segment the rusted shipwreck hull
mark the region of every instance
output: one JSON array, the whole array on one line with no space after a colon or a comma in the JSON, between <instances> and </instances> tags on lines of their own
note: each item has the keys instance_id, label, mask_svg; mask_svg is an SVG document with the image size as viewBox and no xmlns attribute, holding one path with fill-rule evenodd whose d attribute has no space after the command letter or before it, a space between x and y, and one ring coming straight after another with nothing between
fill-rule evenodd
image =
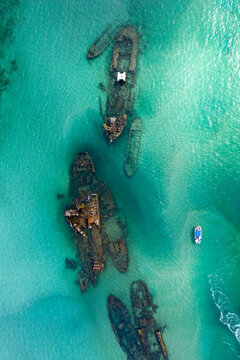
<instances>
[{"instance_id":1,"label":"rusted shipwreck hull","mask_svg":"<svg viewBox=\"0 0 240 360\"><path fill-rule=\"evenodd\" d=\"M125 239L119 238L115 244L109 241L110 234L106 234L103 228L104 223L115 214L115 206L113 198L106 184L99 182L96 177L94 164L89 154L85 152L77 155L71 167L70 176L70 194L73 199L73 206L65 211L65 217L76 236L74 241L77 249L77 256L81 261L81 269L78 273L77 282L83 293L90 283L95 287L97 283L97 277L103 270L105 266L105 250L108 250L115 266L122 272L126 272L128 265L128 254Z\"/></svg>"},{"instance_id":2,"label":"rusted shipwreck hull","mask_svg":"<svg viewBox=\"0 0 240 360\"><path fill-rule=\"evenodd\" d=\"M136 73L138 53L138 36L136 30L132 25L121 29L117 34L112 56L112 60L110 68L109 83L107 97L106 112L106 116L104 116L104 131L110 142L113 142L116 138L120 136L127 122L127 116L132 113L134 98L135 73Z\"/></svg>"},{"instance_id":3,"label":"rusted shipwreck hull","mask_svg":"<svg viewBox=\"0 0 240 360\"><path fill-rule=\"evenodd\" d=\"M136 281L131 284L131 299L134 318L134 325L131 321L131 319L126 307L119 299L112 295L108 296L108 312L110 321L117 340L125 353L128 355L128 359L155 360L168 360L168 356L162 335L161 330L157 325L153 315L157 308L152 301L152 299L146 284L142 281Z\"/></svg>"},{"instance_id":4,"label":"rusted shipwreck hull","mask_svg":"<svg viewBox=\"0 0 240 360\"><path fill-rule=\"evenodd\" d=\"M107 300L107 305L109 318L114 332L118 342L123 350L127 355L129 360L147 360L143 353L144 351L141 341L135 328L132 323L130 316L126 307L124 303L119 300L118 298L113 295L110 295Z\"/></svg>"},{"instance_id":5,"label":"rusted shipwreck hull","mask_svg":"<svg viewBox=\"0 0 240 360\"><path fill-rule=\"evenodd\" d=\"M131 298L134 317L134 321L146 352L147 358L153 360L157 360L161 359L161 354L165 360L168 360L168 356L164 341L163 340L161 330L157 325L152 313L156 312L157 306L153 302L147 286L143 281L136 281L131 284Z\"/></svg>"},{"instance_id":6,"label":"rusted shipwreck hull","mask_svg":"<svg viewBox=\"0 0 240 360\"><path fill-rule=\"evenodd\" d=\"M90 60L91 59L93 59L100 55L110 44L114 39L116 35L117 29L117 27L112 27L114 26L110 25L106 27L106 28L100 35L93 43L90 47L87 54L87 58Z\"/></svg>"}]
</instances>

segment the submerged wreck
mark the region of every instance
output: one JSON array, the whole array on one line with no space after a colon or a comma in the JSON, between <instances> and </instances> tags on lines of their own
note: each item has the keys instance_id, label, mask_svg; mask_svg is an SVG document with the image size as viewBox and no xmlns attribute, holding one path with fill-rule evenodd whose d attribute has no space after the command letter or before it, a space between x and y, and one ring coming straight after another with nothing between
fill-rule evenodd
<instances>
[{"instance_id":1,"label":"submerged wreck","mask_svg":"<svg viewBox=\"0 0 240 360\"><path fill-rule=\"evenodd\" d=\"M127 355L129 360L147 360L143 353L144 351L141 341L135 328L132 323L130 316L126 307L124 303L120 301L116 296L110 295L107 300L108 312L109 317L113 330L118 341L123 350Z\"/></svg>"},{"instance_id":2,"label":"submerged wreck","mask_svg":"<svg viewBox=\"0 0 240 360\"><path fill-rule=\"evenodd\" d=\"M107 97L106 112L106 116L104 116L104 131L110 142L113 142L116 138L120 136L127 122L127 115L132 113L134 98L133 90L135 85L135 75L137 66L138 50L138 36L136 30L133 26L123 27L117 34L112 56L112 60L110 68L109 83Z\"/></svg>"},{"instance_id":3,"label":"submerged wreck","mask_svg":"<svg viewBox=\"0 0 240 360\"><path fill-rule=\"evenodd\" d=\"M114 39L116 35L117 30L116 26L114 29L113 26L107 26L106 28L100 35L93 43L90 47L87 54L87 58L90 59L96 58L98 56L107 48Z\"/></svg>"},{"instance_id":4,"label":"submerged wreck","mask_svg":"<svg viewBox=\"0 0 240 360\"><path fill-rule=\"evenodd\" d=\"M149 291L146 284L142 281L136 281L131 284L131 298L134 317L135 324L140 337L146 352L147 359L155 360L159 360L162 353L165 360L168 360L168 357L165 345L162 336L160 328L158 328L155 320L152 313L156 312L157 306L153 304Z\"/></svg>"},{"instance_id":5,"label":"submerged wreck","mask_svg":"<svg viewBox=\"0 0 240 360\"><path fill-rule=\"evenodd\" d=\"M128 176L133 176L136 171L138 167L138 160L140 148L142 131L142 122L140 118L136 118L131 125L129 132L129 135L127 148L125 162L125 170Z\"/></svg>"},{"instance_id":6,"label":"submerged wreck","mask_svg":"<svg viewBox=\"0 0 240 360\"><path fill-rule=\"evenodd\" d=\"M81 269L78 273L77 283L84 293L89 284L96 286L99 273L102 272L105 266L105 253L107 250L114 264L120 272L126 272L128 265L128 253L125 240L126 229L118 216L112 196L106 184L99 182L96 177L94 164L92 159L88 153L82 152L77 155L72 165L70 173L70 195L73 199L73 206L65 211L65 216L70 226L76 235L75 240L75 244L77 248L77 256L81 261ZM106 226L110 218L119 230L119 238L111 243L111 228Z\"/></svg>"},{"instance_id":7,"label":"submerged wreck","mask_svg":"<svg viewBox=\"0 0 240 360\"><path fill-rule=\"evenodd\" d=\"M126 307L121 301L114 296L110 295L107 302L109 318L117 340L125 353L128 355L127 359L136 360L168 360L168 354L163 339L161 330L157 325L153 315L156 312L157 306L153 304L147 285L142 281L136 281L131 284L131 299L134 318L134 325L132 322Z\"/></svg>"}]
</instances>

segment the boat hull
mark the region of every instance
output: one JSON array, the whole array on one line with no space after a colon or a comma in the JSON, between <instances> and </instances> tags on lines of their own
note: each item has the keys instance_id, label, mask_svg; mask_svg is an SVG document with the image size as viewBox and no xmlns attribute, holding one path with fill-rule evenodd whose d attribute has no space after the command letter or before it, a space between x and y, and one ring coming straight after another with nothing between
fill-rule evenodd
<instances>
[{"instance_id":1,"label":"boat hull","mask_svg":"<svg viewBox=\"0 0 240 360\"><path fill-rule=\"evenodd\" d=\"M197 226L196 228L195 226L194 233L194 239L196 244L200 244L202 240L202 230L201 226Z\"/></svg>"},{"instance_id":2,"label":"boat hull","mask_svg":"<svg viewBox=\"0 0 240 360\"><path fill-rule=\"evenodd\" d=\"M109 242L107 245L107 249L114 265L120 272L124 273L127 271L128 267L129 259L125 239L123 238L119 240L114 242Z\"/></svg>"},{"instance_id":3,"label":"boat hull","mask_svg":"<svg viewBox=\"0 0 240 360\"><path fill-rule=\"evenodd\" d=\"M88 153L84 152L78 154L75 158L70 170L70 195L73 199L73 206L65 211L65 217L76 236L74 242L77 248L78 256L81 262L81 270L78 274L77 282L83 293L90 284L96 287L98 275L104 270L105 262L106 245L114 264L120 272L126 272L128 265L128 253L125 241L120 238L114 243L109 246L107 239L111 237L111 228L108 229L108 235L106 235L105 224L110 219L115 219L120 222L115 214L115 206L113 198L107 185L98 181L95 174L95 169L93 161Z\"/></svg>"},{"instance_id":4,"label":"boat hull","mask_svg":"<svg viewBox=\"0 0 240 360\"><path fill-rule=\"evenodd\" d=\"M142 122L140 118L136 118L133 122L130 128L127 148L125 160L125 169L126 173L129 177L133 176L136 171L137 171L138 165L138 161L140 149L141 142L142 128Z\"/></svg>"},{"instance_id":5,"label":"boat hull","mask_svg":"<svg viewBox=\"0 0 240 360\"><path fill-rule=\"evenodd\" d=\"M111 65L110 68L109 82L107 94L106 115L104 118L104 128L105 134L109 139L111 143L120 136L126 124L127 116L132 113L134 98L135 74L137 66L138 50L138 36L135 28L131 26L123 28L118 32L114 46ZM116 76L120 73L126 75L126 79L123 81L118 81Z\"/></svg>"},{"instance_id":6,"label":"boat hull","mask_svg":"<svg viewBox=\"0 0 240 360\"><path fill-rule=\"evenodd\" d=\"M110 44L114 39L116 35L117 29L118 28L113 28L112 26L108 26L100 35L94 42L90 47L87 54L87 57L89 60L98 57Z\"/></svg>"},{"instance_id":7,"label":"boat hull","mask_svg":"<svg viewBox=\"0 0 240 360\"><path fill-rule=\"evenodd\" d=\"M136 281L131 284L131 298L135 324L138 328L148 359L160 359L162 354L166 360L167 360L167 354L165 345L160 331L152 314L156 311L157 307L153 302L147 286L143 281ZM158 341L161 340L161 343Z\"/></svg>"},{"instance_id":8,"label":"boat hull","mask_svg":"<svg viewBox=\"0 0 240 360\"><path fill-rule=\"evenodd\" d=\"M112 295L110 295L107 300L108 315L114 332L118 342L123 350L128 356L129 359L136 360L147 360L143 353L143 348L140 340L136 330L133 325L129 314L127 309L124 303L122 303L119 299Z\"/></svg>"}]
</instances>

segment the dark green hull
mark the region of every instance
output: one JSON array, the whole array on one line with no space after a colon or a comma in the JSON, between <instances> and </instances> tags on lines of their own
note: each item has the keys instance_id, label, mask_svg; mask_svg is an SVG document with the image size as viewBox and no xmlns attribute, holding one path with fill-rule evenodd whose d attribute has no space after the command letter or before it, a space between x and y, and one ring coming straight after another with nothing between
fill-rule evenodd
<instances>
[{"instance_id":1,"label":"dark green hull","mask_svg":"<svg viewBox=\"0 0 240 360\"><path fill-rule=\"evenodd\" d=\"M142 130L142 122L140 118L136 118L131 125L129 132L128 144L126 153L125 164L125 170L127 174L129 177L135 175L133 174L137 171L138 165L138 161L140 149Z\"/></svg>"},{"instance_id":2,"label":"dark green hull","mask_svg":"<svg viewBox=\"0 0 240 360\"><path fill-rule=\"evenodd\" d=\"M156 310L157 306L153 304L149 291L146 284L142 281L136 281L131 284L131 298L135 324L138 328L141 333L142 338L145 349L147 355L147 359L155 360L159 360L162 358L163 354L162 350L155 332L158 330L153 314Z\"/></svg>"},{"instance_id":3,"label":"dark green hull","mask_svg":"<svg viewBox=\"0 0 240 360\"><path fill-rule=\"evenodd\" d=\"M141 342L136 330L132 324L130 316L126 307L119 299L112 295L110 295L107 300L108 313L111 324L116 337L120 345L124 352L128 355L128 359L135 360L146 360L146 357L144 355L144 350L142 346Z\"/></svg>"}]
</instances>

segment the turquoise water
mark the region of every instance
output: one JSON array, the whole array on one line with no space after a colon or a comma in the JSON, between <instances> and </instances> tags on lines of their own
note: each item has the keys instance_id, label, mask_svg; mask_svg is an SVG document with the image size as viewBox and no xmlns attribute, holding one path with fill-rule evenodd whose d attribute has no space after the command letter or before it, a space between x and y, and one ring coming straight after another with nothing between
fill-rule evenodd
<instances>
[{"instance_id":1,"label":"turquoise water","mask_svg":"<svg viewBox=\"0 0 240 360\"><path fill-rule=\"evenodd\" d=\"M157 320L160 325L168 324L164 336L170 360L240 360L240 254L240 210L239 193L240 183L239 106L240 58L240 2L228 0L207 1L155 0L72 1L48 0L0 1L2 11L1 60L5 78L11 82L1 89L0 147L1 155L0 249L1 253L0 274L1 293L0 304L0 360L66 360L122 360L126 358L116 341L107 317L106 298L111 292L130 306L129 286L132 281L140 278L147 281L154 300L159 306ZM65 256L74 257L75 253L71 235L63 216L64 207L68 202L68 168L77 151L89 151L94 159L98 176L109 185L119 208L123 210L128 222L129 271L122 275L114 268L109 260L96 289L89 288L83 296L74 282L76 274L65 269ZM131 179L126 179L123 170L127 131L110 148L103 135L98 99L100 94L97 83L106 82L111 56L111 48L89 64L86 60L86 53L90 44L105 27L116 20L135 25L141 35L134 114L142 117L144 128L138 173ZM192 244L192 228L201 223L203 230L202 246ZM13 59L17 65L17 71L10 71ZM65 193L65 199L57 200L57 193ZM14 33L4 32L4 23Z\"/></svg>"}]
</instances>

